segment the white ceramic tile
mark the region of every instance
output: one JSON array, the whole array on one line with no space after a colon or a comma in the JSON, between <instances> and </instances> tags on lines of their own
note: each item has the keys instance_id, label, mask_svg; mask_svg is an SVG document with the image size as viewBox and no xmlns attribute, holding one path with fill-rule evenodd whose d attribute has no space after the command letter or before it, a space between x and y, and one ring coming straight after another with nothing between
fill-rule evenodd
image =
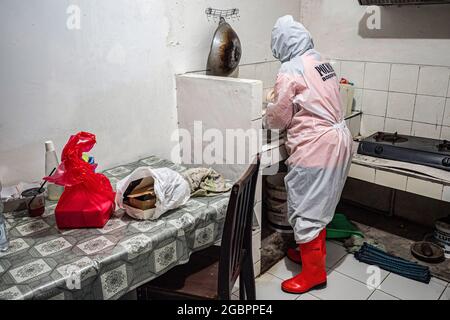
<instances>
[{"instance_id":1,"label":"white ceramic tile","mask_svg":"<svg viewBox=\"0 0 450 320\"><path fill-rule=\"evenodd\" d=\"M416 100L414 115L414 121L441 125L444 113L445 103L445 98L441 97L437 97L417 95Z\"/></svg>"},{"instance_id":2,"label":"white ceramic tile","mask_svg":"<svg viewBox=\"0 0 450 320\"><path fill-rule=\"evenodd\" d=\"M411 134L412 125L411 121L386 118L384 131L393 133L396 132L400 134L409 135Z\"/></svg>"},{"instance_id":3,"label":"white ceramic tile","mask_svg":"<svg viewBox=\"0 0 450 320\"><path fill-rule=\"evenodd\" d=\"M393 173L381 170L376 170L375 182L376 184L400 190L406 190L407 184L407 177L403 175Z\"/></svg>"},{"instance_id":4,"label":"white ceramic tile","mask_svg":"<svg viewBox=\"0 0 450 320\"><path fill-rule=\"evenodd\" d=\"M252 251L253 261L256 262L261 260L261 232L256 232L258 233L254 233L252 237Z\"/></svg>"},{"instance_id":5,"label":"white ceramic tile","mask_svg":"<svg viewBox=\"0 0 450 320\"><path fill-rule=\"evenodd\" d=\"M348 121L350 122L348 127L353 137L359 136L361 127L361 116L357 116L352 118Z\"/></svg>"},{"instance_id":6,"label":"white ceramic tile","mask_svg":"<svg viewBox=\"0 0 450 320\"><path fill-rule=\"evenodd\" d=\"M364 84L364 88L367 89L383 90L386 91L389 89L389 82L391 66L390 64L380 63L366 63L365 69Z\"/></svg>"},{"instance_id":7,"label":"white ceramic tile","mask_svg":"<svg viewBox=\"0 0 450 320\"><path fill-rule=\"evenodd\" d=\"M352 164L350 168L349 177L350 177L361 180L370 182L374 182L375 180L375 169L360 165L356 164Z\"/></svg>"},{"instance_id":8,"label":"white ceramic tile","mask_svg":"<svg viewBox=\"0 0 450 320\"><path fill-rule=\"evenodd\" d=\"M416 96L412 94L390 92L389 95L388 100L387 113L387 117L396 118L394 119L412 120L413 118L414 109Z\"/></svg>"},{"instance_id":9,"label":"white ceramic tile","mask_svg":"<svg viewBox=\"0 0 450 320\"><path fill-rule=\"evenodd\" d=\"M447 93L447 97L449 97L450 99L450 78L449 81L449 85Z\"/></svg>"},{"instance_id":10,"label":"white ceramic tile","mask_svg":"<svg viewBox=\"0 0 450 320\"><path fill-rule=\"evenodd\" d=\"M320 299L316 297L311 294L307 293L301 295L295 300L312 301L320 301Z\"/></svg>"},{"instance_id":11,"label":"white ceramic tile","mask_svg":"<svg viewBox=\"0 0 450 320\"><path fill-rule=\"evenodd\" d=\"M334 270L360 282L367 285L372 286L372 284L368 280L372 275L372 271L369 269L370 265L360 262L355 258L353 254L349 254L335 265ZM388 276L389 272L380 269L380 284Z\"/></svg>"},{"instance_id":12,"label":"white ceramic tile","mask_svg":"<svg viewBox=\"0 0 450 320\"><path fill-rule=\"evenodd\" d=\"M283 280L289 279L301 272L301 265L293 262L286 257L280 261L267 271L267 273L271 274ZM341 245L328 241L327 240L326 247L327 245L326 266L328 268L330 268L338 263L347 253L345 248Z\"/></svg>"},{"instance_id":13,"label":"white ceramic tile","mask_svg":"<svg viewBox=\"0 0 450 320\"><path fill-rule=\"evenodd\" d=\"M326 267L328 268L332 268L342 259L347 255L347 252L345 248L341 245L333 242L327 241L326 244L326 248L327 252L326 257Z\"/></svg>"},{"instance_id":14,"label":"white ceramic tile","mask_svg":"<svg viewBox=\"0 0 450 320\"><path fill-rule=\"evenodd\" d=\"M254 208L254 212L257 219L257 224L258 222L259 229L261 229L262 211L262 200L260 200L255 204Z\"/></svg>"},{"instance_id":15,"label":"white ceramic tile","mask_svg":"<svg viewBox=\"0 0 450 320\"><path fill-rule=\"evenodd\" d=\"M446 101L445 110L443 120L443 125L446 126L450 126L450 98L447 98Z\"/></svg>"},{"instance_id":16,"label":"white ceramic tile","mask_svg":"<svg viewBox=\"0 0 450 320\"><path fill-rule=\"evenodd\" d=\"M381 285L379 289L386 293L403 300L435 300L439 299L445 288L442 284L432 281L428 284L426 284L403 277L396 274L391 273Z\"/></svg>"},{"instance_id":17,"label":"white ceramic tile","mask_svg":"<svg viewBox=\"0 0 450 320\"><path fill-rule=\"evenodd\" d=\"M388 96L388 92L384 91L364 90L363 95L362 110L364 114L379 116L385 117L386 113Z\"/></svg>"},{"instance_id":18,"label":"white ceramic tile","mask_svg":"<svg viewBox=\"0 0 450 320\"><path fill-rule=\"evenodd\" d=\"M328 275L327 283L327 287L324 289L312 291L309 293L323 300L367 300L371 294L373 290L368 288L367 286L360 282L356 280L350 278L338 272L334 271Z\"/></svg>"},{"instance_id":19,"label":"white ceramic tile","mask_svg":"<svg viewBox=\"0 0 450 320\"><path fill-rule=\"evenodd\" d=\"M251 96L256 98L250 100L250 101L247 106L248 109L248 105L250 105L250 119L253 120L261 119L262 117L263 103L263 98L264 97L260 96L262 91L263 91L263 83L259 81L255 82L251 84L251 89L249 90L245 93L242 95L245 96L250 91ZM248 125L248 121L245 125L243 122L241 128L247 128ZM243 118L245 119L248 115L249 114L245 114Z\"/></svg>"},{"instance_id":20,"label":"white ceramic tile","mask_svg":"<svg viewBox=\"0 0 450 320\"><path fill-rule=\"evenodd\" d=\"M399 300L399 299L382 291L378 290L376 290L370 297L368 300L381 300L385 301L390 300Z\"/></svg>"},{"instance_id":21,"label":"white ceramic tile","mask_svg":"<svg viewBox=\"0 0 450 320\"><path fill-rule=\"evenodd\" d=\"M450 287L447 287L443 293L440 298L440 300L445 300L449 301L450 299Z\"/></svg>"},{"instance_id":22,"label":"white ceramic tile","mask_svg":"<svg viewBox=\"0 0 450 320\"><path fill-rule=\"evenodd\" d=\"M247 80L231 78L217 77L211 77L191 74L177 75L177 97L179 125L180 129L186 129L193 133L195 119L201 119L206 123L214 124L214 128L223 131L230 128L237 128L248 129L252 120L261 118L262 98L262 82L257 80ZM219 119L214 112L207 111L207 105L216 104L216 110L220 110L219 102L227 105L226 112L222 112ZM202 92L207 92L208 94L202 96L202 103L193 103L192 95L198 88L202 88ZM231 172L233 168L228 168L228 172ZM227 172L223 172L226 176Z\"/></svg>"},{"instance_id":23,"label":"white ceramic tile","mask_svg":"<svg viewBox=\"0 0 450 320\"><path fill-rule=\"evenodd\" d=\"M259 261L254 263L254 276L258 278L261 273L261 261Z\"/></svg>"},{"instance_id":24,"label":"white ceramic tile","mask_svg":"<svg viewBox=\"0 0 450 320\"><path fill-rule=\"evenodd\" d=\"M412 135L415 136L429 138L435 139L439 139L440 137L441 130L441 126L416 122L413 122L412 131Z\"/></svg>"},{"instance_id":25,"label":"white ceramic tile","mask_svg":"<svg viewBox=\"0 0 450 320\"><path fill-rule=\"evenodd\" d=\"M263 177L261 172L260 175L259 174L256 187L255 196L255 203L257 203L262 200L262 183Z\"/></svg>"},{"instance_id":26,"label":"white ceramic tile","mask_svg":"<svg viewBox=\"0 0 450 320\"><path fill-rule=\"evenodd\" d=\"M442 198L443 189L443 185L423 180L410 177L408 177L407 186L406 191L409 192L417 194L436 199L441 200Z\"/></svg>"},{"instance_id":27,"label":"white ceramic tile","mask_svg":"<svg viewBox=\"0 0 450 320\"><path fill-rule=\"evenodd\" d=\"M354 95L353 110L360 111L362 110L363 97L363 93L364 91L365 90L356 88L354 91Z\"/></svg>"},{"instance_id":28,"label":"white ceramic tile","mask_svg":"<svg viewBox=\"0 0 450 320\"><path fill-rule=\"evenodd\" d=\"M364 76L365 62L343 61L341 63L341 77L346 79L350 82L354 83L356 87L362 88L363 86L364 80Z\"/></svg>"},{"instance_id":29,"label":"white ceramic tile","mask_svg":"<svg viewBox=\"0 0 450 320\"><path fill-rule=\"evenodd\" d=\"M263 88L270 88L274 86L276 79L276 73L274 73L274 69L272 67L272 63L270 62L265 62L263 63L259 63L255 65L255 79L263 81Z\"/></svg>"},{"instance_id":30,"label":"white ceramic tile","mask_svg":"<svg viewBox=\"0 0 450 320\"><path fill-rule=\"evenodd\" d=\"M270 274L266 273L256 280L256 300L294 300L299 297L299 295L291 294L286 293L282 291L281 286L282 280Z\"/></svg>"},{"instance_id":31,"label":"white ceramic tile","mask_svg":"<svg viewBox=\"0 0 450 320\"><path fill-rule=\"evenodd\" d=\"M234 287L233 285L232 293L235 293L233 294L237 293L238 295L239 287L239 276L236 281Z\"/></svg>"},{"instance_id":32,"label":"white ceramic tile","mask_svg":"<svg viewBox=\"0 0 450 320\"><path fill-rule=\"evenodd\" d=\"M418 80L419 72L419 66L415 65L405 65L393 64L392 66L390 80L390 85L389 90L392 91L407 93L411 93L415 94L417 89Z\"/></svg>"},{"instance_id":33,"label":"white ceramic tile","mask_svg":"<svg viewBox=\"0 0 450 320\"><path fill-rule=\"evenodd\" d=\"M281 67L281 62L277 60L278 61L275 61L271 62L271 73L270 73L272 78L271 81L275 84L277 77L278 74Z\"/></svg>"},{"instance_id":34,"label":"white ceramic tile","mask_svg":"<svg viewBox=\"0 0 450 320\"><path fill-rule=\"evenodd\" d=\"M361 124L361 135L365 137L369 136L379 131L383 131L384 129L385 123L385 119L384 117L374 116L363 114Z\"/></svg>"},{"instance_id":35,"label":"white ceramic tile","mask_svg":"<svg viewBox=\"0 0 450 320\"><path fill-rule=\"evenodd\" d=\"M277 263L271 268L266 272L269 273L283 280L286 280L291 278L301 272L301 265L293 262L289 259L286 256L285 258Z\"/></svg>"},{"instance_id":36,"label":"white ceramic tile","mask_svg":"<svg viewBox=\"0 0 450 320\"><path fill-rule=\"evenodd\" d=\"M255 64L251 64L249 65L243 65L239 66L239 78L244 79L256 79Z\"/></svg>"},{"instance_id":37,"label":"white ceramic tile","mask_svg":"<svg viewBox=\"0 0 450 320\"><path fill-rule=\"evenodd\" d=\"M262 118L259 119L256 119L251 121L251 129L255 130L257 135L258 133L259 135L259 130L263 129L262 128ZM256 141L259 142L261 141ZM262 117L262 115L260 116Z\"/></svg>"},{"instance_id":38,"label":"white ceramic tile","mask_svg":"<svg viewBox=\"0 0 450 320\"><path fill-rule=\"evenodd\" d=\"M270 92L274 89L272 88L267 88L263 89L263 102L268 103L268 99L267 99L269 92ZM262 109L266 108L265 107L264 105Z\"/></svg>"},{"instance_id":39,"label":"white ceramic tile","mask_svg":"<svg viewBox=\"0 0 450 320\"><path fill-rule=\"evenodd\" d=\"M444 186L443 190L442 201L449 202L450 202L450 186Z\"/></svg>"},{"instance_id":40,"label":"white ceramic tile","mask_svg":"<svg viewBox=\"0 0 450 320\"><path fill-rule=\"evenodd\" d=\"M425 66L420 68L419 81L418 89L417 93L420 94L438 96L444 97L447 93L450 73L450 68L446 67L437 67Z\"/></svg>"},{"instance_id":41,"label":"white ceramic tile","mask_svg":"<svg viewBox=\"0 0 450 320\"><path fill-rule=\"evenodd\" d=\"M450 127L444 126L442 128L440 139L445 140L450 140Z\"/></svg>"},{"instance_id":42,"label":"white ceramic tile","mask_svg":"<svg viewBox=\"0 0 450 320\"><path fill-rule=\"evenodd\" d=\"M445 287L447 287L448 283L449 284L448 282L438 278L434 277L432 277L431 280L433 282L441 285Z\"/></svg>"},{"instance_id":43,"label":"white ceramic tile","mask_svg":"<svg viewBox=\"0 0 450 320\"><path fill-rule=\"evenodd\" d=\"M338 81L340 80L341 70L341 62L337 60L330 60L330 64L331 64L337 76Z\"/></svg>"}]
</instances>

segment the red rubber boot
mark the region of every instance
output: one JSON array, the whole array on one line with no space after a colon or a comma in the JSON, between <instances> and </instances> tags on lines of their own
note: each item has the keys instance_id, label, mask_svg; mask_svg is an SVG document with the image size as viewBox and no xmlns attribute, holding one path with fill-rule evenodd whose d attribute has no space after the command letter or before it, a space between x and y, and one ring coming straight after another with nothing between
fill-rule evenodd
<instances>
[{"instance_id":1,"label":"red rubber boot","mask_svg":"<svg viewBox=\"0 0 450 320\"><path fill-rule=\"evenodd\" d=\"M302 265L302 270L300 274L282 283L282 290L289 293L300 294L305 293L313 289L325 288L327 281L327 277L325 265L326 251L326 232L324 228L317 238L308 243L302 244L300 246L300 250Z\"/></svg>"},{"instance_id":2,"label":"red rubber boot","mask_svg":"<svg viewBox=\"0 0 450 320\"><path fill-rule=\"evenodd\" d=\"M300 251L295 248L288 248L287 252L287 256L290 260L294 262L294 263L301 264L301 256ZM323 245L323 249L326 256L326 243L324 240ZM326 233L325 236L326 238Z\"/></svg>"},{"instance_id":3,"label":"red rubber boot","mask_svg":"<svg viewBox=\"0 0 450 320\"><path fill-rule=\"evenodd\" d=\"M294 263L301 264L301 256L299 251L294 248L288 248L287 252L287 256L290 260L294 262Z\"/></svg>"}]
</instances>

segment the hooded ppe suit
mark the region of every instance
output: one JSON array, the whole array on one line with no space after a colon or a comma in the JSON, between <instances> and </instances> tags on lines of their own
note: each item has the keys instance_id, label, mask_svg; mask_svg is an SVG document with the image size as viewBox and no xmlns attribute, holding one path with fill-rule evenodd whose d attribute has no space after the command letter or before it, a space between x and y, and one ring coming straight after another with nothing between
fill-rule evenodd
<instances>
[{"instance_id":1,"label":"hooded ppe suit","mask_svg":"<svg viewBox=\"0 0 450 320\"><path fill-rule=\"evenodd\" d=\"M277 21L272 33L272 50L275 58L282 62L275 86L274 102L268 105L265 121L268 128L273 129L287 130L287 141L286 146L289 156L287 163L289 171L285 179L288 196L288 210L289 220L294 230L295 238L298 244L305 244L317 238L321 232L332 219L346 180L351 160L352 137L345 123L337 76L330 64L323 61L319 53L315 51L313 41L310 34L303 25L293 20L292 16L284 16Z\"/></svg>"}]
</instances>

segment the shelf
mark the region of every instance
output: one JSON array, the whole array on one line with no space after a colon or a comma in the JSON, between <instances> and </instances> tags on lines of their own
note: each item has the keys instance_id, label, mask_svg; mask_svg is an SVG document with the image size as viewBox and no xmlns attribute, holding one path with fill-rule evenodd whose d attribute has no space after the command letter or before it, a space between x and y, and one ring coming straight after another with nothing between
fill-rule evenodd
<instances>
[{"instance_id":1,"label":"shelf","mask_svg":"<svg viewBox=\"0 0 450 320\"><path fill-rule=\"evenodd\" d=\"M349 120L355 117L362 115L362 111L352 111L354 112L350 115L345 117L345 120Z\"/></svg>"}]
</instances>

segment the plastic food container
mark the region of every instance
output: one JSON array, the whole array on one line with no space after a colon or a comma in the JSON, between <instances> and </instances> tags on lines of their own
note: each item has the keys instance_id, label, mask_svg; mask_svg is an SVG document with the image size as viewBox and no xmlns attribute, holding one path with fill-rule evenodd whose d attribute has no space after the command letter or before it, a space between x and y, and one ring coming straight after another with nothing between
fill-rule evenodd
<instances>
[{"instance_id":1,"label":"plastic food container","mask_svg":"<svg viewBox=\"0 0 450 320\"><path fill-rule=\"evenodd\" d=\"M29 215L32 217L37 217L42 215L45 211L45 190L40 190L40 188L33 188L23 191L22 194L21 194L25 201L28 209Z\"/></svg>"},{"instance_id":2,"label":"plastic food container","mask_svg":"<svg viewBox=\"0 0 450 320\"><path fill-rule=\"evenodd\" d=\"M343 103L344 113L345 111L345 116L347 117L351 115L353 111L353 107L354 91L355 90L353 85L347 84L340 84L340 92Z\"/></svg>"},{"instance_id":3,"label":"plastic food container","mask_svg":"<svg viewBox=\"0 0 450 320\"><path fill-rule=\"evenodd\" d=\"M434 236L439 245L444 249L445 258L450 259L450 215L449 217L436 221L435 226L435 231Z\"/></svg>"},{"instance_id":4,"label":"plastic food container","mask_svg":"<svg viewBox=\"0 0 450 320\"><path fill-rule=\"evenodd\" d=\"M272 176L266 176L266 197L265 202L267 206L267 216L270 227L274 230L280 233L292 233L293 231L288 219L287 198L287 193L285 188L284 179L287 173L279 173Z\"/></svg>"}]
</instances>

